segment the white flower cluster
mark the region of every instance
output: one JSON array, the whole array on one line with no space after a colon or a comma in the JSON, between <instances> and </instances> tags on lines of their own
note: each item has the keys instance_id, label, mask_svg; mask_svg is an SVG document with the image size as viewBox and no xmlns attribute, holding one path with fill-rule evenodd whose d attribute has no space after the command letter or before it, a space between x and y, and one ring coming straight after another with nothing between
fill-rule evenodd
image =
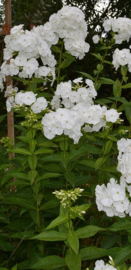
<instances>
[{"instance_id":1,"label":"white flower cluster","mask_svg":"<svg viewBox=\"0 0 131 270\"><path fill-rule=\"evenodd\" d=\"M130 216L130 214L131 204L126 195L125 187L121 185L117 184L117 180L116 182L114 178L111 178L109 183L108 183L106 188L105 184L99 185L96 186L95 195L96 193L96 203L99 211L103 211L106 212L107 216L111 217L114 216L125 217L125 213L129 213Z\"/></svg>"},{"instance_id":2,"label":"white flower cluster","mask_svg":"<svg viewBox=\"0 0 131 270\"><path fill-rule=\"evenodd\" d=\"M56 191L52 193L55 194L56 197L60 200L62 205L65 209L65 207L70 207L71 205L71 201L75 202L80 195L81 197L81 193L85 190L84 189L76 188L73 190L67 190L69 191L64 190Z\"/></svg>"},{"instance_id":3,"label":"white flower cluster","mask_svg":"<svg viewBox=\"0 0 131 270\"><path fill-rule=\"evenodd\" d=\"M41 112L41 111L45 110L48 104L46 99L43 97L36 98L36 95L38 94L35 94L31 91L25 91L27 92L19 91L17 94L18 89L15 87L14 89L12 86L8 86L5 92L5 96L8 97L6 103L7 111L10 112L12 107L19 107L24 105L29 106L31 106L31 110L36 114Z\"/></svg>"},{"instance_id":4,"label":"white flower cluster","mask_svg":"<svg viewBox=\"0 0 131 270\"><path fill-rule=\"evenodd\" d=\"M123 138L117 142L117 144L119 152L118 159L118 163L117 170L121 172L120 182L121 186L122 186L127 189L128 193L129 191L129 196L131 197L131 165L131 139L127 139ZM131 204L127 212L131 217Z\"/></svg>"},{"instance_id":5,"label":"white flower cluster","mask_svg":"<svg viewBox=\"0 0 131 270\"><path fill-rule=\"evenodd\" d=\"M53 77L55 76L55 72L54 67L56 63L55 59L54 61L54 65L50 64L49 58L54 59L54 57L51 52L49 44L44 40L42 38L38 31L33 31L23 30L23 25L18 25L20 26L16 26L11 29L11 34L6 36L5 39L6 48L4 50L4 61L1 67L1 73L4 77L5 76L11 75L12 76L16 75L23 78L27 78L30 77L30 79L33 75L36 77L45 77L49 74L52 73ZM43 66L39 66L38 58L42 60ZM44 62L42 57L46 57ZM10 64L8 61L10 58ZM45 66L48 65L48 67Z\"/></svg>"},{"instance_id":6,"label":"white flower cluster","mask_svg":"<svg viewBox=\"0 0 131 270\"><path fill-rule=\"evenodd\" d=\"M23 25L16 26L11 29L11 34L6 36L5 39L6 48L4 50L4 61L1 67L0 78L0 86L3 91L3 81L5 81L5 76L11 75L12 76L16 75L22 78L31 78L33 75L37 78L46 77L51 74L53 77L53 82L55 78L55 69L56 61L53 54L52 55L51 46L58 43L59 38L64 39L65 49L69 52L74 56L80 59L84 57L85 53L89 51L89 44L84 41L87 35L87 25L84 19L84 14L80 9L75 7L65 6L59 11L51 16L48 22L43 26L34 27L31 31L23 30ZM39 58L43 65L41 67L39 64ZM10 63L7 61L10 60Z\"/></svg>"},{"instance_id":7,"label":"white flower cluster","mask_svg":"<svg viewBox=\"0 0 131 270\"><path fill-rule=\"evenodd\" d=\"M67 135L74 140L74 143L78 143L79 140L82 135L81 128L86 132L98 131L107 124L105 122L111 122L113 123L117 121L119 117L119 113L114 109L107 110L105 106L101 107L100 105L94 105L93 101L92 99L96 97L97 94L92 81L88 79L85 80L86 86L80 85L79 82L82 82L82 78L74 79L75 86L72 86L71 81L65 82L60 83L57 87L55 94L51 102L52 108L56 110L46 114L45 115L42 120L43 128L45 137L49 139L54 139L55 135L59 135L63 134Z\"/></svg>"},{"instance_id":8,"label":"white flower cluster","mask_svg":"<svg viewBox=\"0 0 131 270\"><path fill-rule=\"evenodd\" d=\"M116 270L118 269L113 266L109 264L104 264L106 263L102 260L98 260L95 262L95 266L94 270Z\"/></svg>"},{"instance_id":9,"label":"white flower cluster","mask_svg":"<svg viewBox=\"0 0 131 270\"><path fill-rule=\"evenodd\" d=\"M109 30L113 30L114 33L118 33L114 36L115 41L117 44L121 44L122 42L126 40L128 42L131 37L131 19L127 18L124 18L120 17L116 19L114 18L110 18L104 21L103 25L106 32L111 31Z\"/></svg>"},{"instance_id":10,"label":"white flower cluster","mask_svg":"<svg viewBox=\"0 0 131 270\"><path fill-rule=\"evenodd\" d=\"M8 86L7 87L5 93L4 91L4 95L7 99L6 102L7 112L11 111L11 108L16 104L15 101L15 95L17 94L18 90L17 86L16 88L15 86L14 89L12 85Z\"/></svg>"},{"instance_id":11,"label":"white flower cluster","mask_svg":"<svg viewBox=\"0 0 131 270\"><path fill-rule=\"evenodd\" d=\"M119 66L123 66L128 65L128 69L130 73L131 71L131 54L129 49L121 49L123 50L116 49L113 54L113 62L112 62L115 68L118 69Z\"/></svg>"},{"instance_id":12,"label":"white flower cluster","mask_svg":"<svg viewBox=\"0 0 131 270\"><path fill-rule=\"evenodd\" d=\"M80 59L84 58L85 53L89 51L89 44L85 42L85 39L87 35L87 23L85 22L85 18L84 14L79 8L75 7L68 6L64 6L62 9L55 14L51 15L49 21L55 33L57 33L60 38L64 39L65 49L72 55Z\"/></svg>"}]
</instances>

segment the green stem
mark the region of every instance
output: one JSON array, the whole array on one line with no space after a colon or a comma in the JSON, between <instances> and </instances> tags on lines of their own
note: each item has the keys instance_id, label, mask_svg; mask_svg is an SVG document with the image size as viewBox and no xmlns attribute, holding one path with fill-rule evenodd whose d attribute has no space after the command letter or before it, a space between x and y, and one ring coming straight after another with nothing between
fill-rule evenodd
<instances>
[{"instance_id":1,"label":"green stem","mask_svg":"<svg viewBox=\"0 0 131 270\"><path fill-rule=\"evenodd\" d=\"M62 57L63 45L65 43L62 42L60 53L59 59L58 70L57 83L58 84L59 84L60 78L61 64Z\"/></svg>"},{"instance_id":2,"label":"green stem","mask_svg":"<svg viewBox=\"0 0 131 270\"><path fill-rule=\"evenodd\" d=\"M101 72L99 72L96 77L94 84L94 85L96 89L96 84L97 84L100 73ZM101 66L102 65L104 61L108 51L108 49L106 49L105 53L101 62Z\"/></svg>"}]
</instances>

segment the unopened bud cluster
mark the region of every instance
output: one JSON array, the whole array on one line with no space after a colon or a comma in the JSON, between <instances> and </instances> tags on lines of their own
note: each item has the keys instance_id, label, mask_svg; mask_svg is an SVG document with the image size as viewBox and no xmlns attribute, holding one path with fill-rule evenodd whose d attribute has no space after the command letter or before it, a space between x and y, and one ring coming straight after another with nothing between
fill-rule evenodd
<instances>
[{"instance_id":1,"label":"unopened bud cluster","mask_svg":"<svg viewBox=\"0 0 131 270\"><path fill-rule=\"evenodd\" d=\"M67 190L69 191L62 190L53 192L53 195L54 193L56 197L60 200L62 205L65 209L66 207L70 208L71 206L71 201L75 202L80 195L81 197L81 193L82 193L84 189L77 188L73 190Z\"/></svg>"},{"instance_id":2,"label":"unopened bud cluster","mask_svg":"<svg viewBox=\"0 0 131 270\"><path fill-rule=\"evenodd\" d=\"M8 148L8 150L12 148L13 142L13 138L6 137L2 137L2 140L1 138L0 143L4 144L4 146Z\"/></svg>"},{"instance_id":3,"label":"unopened bud cluster","mask_svg":"<svg viewBox=\"0 0 131 270\"><path fill-rule=\"evenodd\" d=\"M74 217L78 217L83 219L83 215L86 214L86 211L80 210L79 206L76 205L75 207L71 207L70 210L70 214Z\"/></svg>"}]
</instances>

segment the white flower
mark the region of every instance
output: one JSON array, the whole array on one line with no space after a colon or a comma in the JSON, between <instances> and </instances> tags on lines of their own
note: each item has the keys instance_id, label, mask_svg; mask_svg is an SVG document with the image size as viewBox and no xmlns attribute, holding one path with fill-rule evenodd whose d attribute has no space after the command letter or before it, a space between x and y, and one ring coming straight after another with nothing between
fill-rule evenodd
<instances>
[{"instance_id":1,"label":"white flower","mask_svg":"<svg viewBox=\"0 0 131 270\"><path fill-rule=\"evenodd\" d=\"M111 110L107 110L105 113L106 119L106 121L114 123L115 122L116 122L119 117L119 113L114 109L109 109Z\"/></svg>"},{"instance_id":2,"label":"white flower","mask_svg":"<svg viewBox=\"0 0 131 270\"><path fill-rule=\"evenodd\" d=\"M73 81L75 84L80 83L84 82L83 81L83 78L81 77L78 78L73 80Z\"/></svg>"},{"instance_id":3,"label":"white flower","mask_svg":"<svg viewBox=\"0 0 131 270\"><path fill-rule=\"evenodd\" d=\"M24 104L26 105L30 105L36 101L36 97L34 93L30 91L28 91L24 93L22 92L18 92L15 97L15 103L20 105L20 106Z\"/></svg>"},{"instance_id":4,"label":"white flower","mask_svg":"<svg viewBox=\"0 0 131 270\"><path fill-rule=\"evenodd\" d=\"M23 94L23 101L25 102L22 102L26 105L30 105L36 101L36 96L33 92L29 91L28 91L24 93Z\"/></svg>"},{"instance_id":5,"label":"white flower","mask_svg":"<svg viewBox=\"0 0 131 270\"><path fill-rule=\"evenodd\" d=\"M7 112L10 112L12 107L10 102L8 100L7 98L6 103Z\"/></svg>"},{"instance_id":6,"label":"white flower","mask_svg":"<svg viewBox=\"0 0 131 270\"><path fill-rule=\"evenodd\" d=\"M98 35L94 35L92 38L93 42L96 44L99 42L100 38Z\"/></svg>"},{"instance_id":7,"label":"white flower","mask_svg":"<svg viewBox=\"0 0 131 270\"><path fill-rule=\"evenodd\" d=\"M37 114L38 113L40 113L43 109L44 111L47 106L47 100L43 97L39 97L31 107L31 108L33 111L33 112Z\"/></svg>"}]
</instances>

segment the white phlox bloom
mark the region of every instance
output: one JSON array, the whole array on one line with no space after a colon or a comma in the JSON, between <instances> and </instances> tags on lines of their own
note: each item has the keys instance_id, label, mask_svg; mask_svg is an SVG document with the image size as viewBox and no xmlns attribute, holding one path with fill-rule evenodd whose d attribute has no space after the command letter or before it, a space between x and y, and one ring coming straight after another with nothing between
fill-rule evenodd
<instances>
[{"instance_id":1,"label":"white phlox bloom","mask_svg":"<svg viewBox=\"0 0 131 270\"><path fill-rule=\"evenodd\" d=\"M110 122L114 123L118 120L119 116L119 113L114 109L109 109L111 110L107 110L105 113L107 123L108 122Z\"/></svg>"},{"instance_id":2,"label":"white phlox bloom","mask_svg":"<svg viewBox=\"0 0 131 270\"><path fill-rule=\"evenodd\" d=\"M93 42L96 44L99 42L100 38L98 35L94 35L92 38Z\"/></svg>"},{"instance_id":3,"label":"white phlox bloom","mask_svg":"<svg viewBox=\"0 0 131 270\"><path fill-rule=\"evenodd\" d=\"M43 110L45 110L48 104L46 99L43 97L39 97L31 107L31 108L35 114L39 113Z\"/></svg>"},{"instance_id":4,"label":"white phlox bloom","mask_svg":"<svg viewBox=\"0 0 131 270\"><path fill-rule=\"evenodd\" d=\"M111 217L114 216L124 217L126 212L127 210L128 212L128 208L130 205L130 203L127 197L126 196L125 187L121 185L117 184L117 183L114 178L111 178L109 183L107 184L107 188L104 183L102 186L98 185L97 184L95 192L96 196L96 203L99 211L103 211L106 212L106 215Z\"/></svg>"},{"instance_id":5,"label":"white phlox bloom","mask_svg":"<svg viewBox=\"0 0 131 270\"><path fill-rule=\"evenodd\" d=\"M55 137L55 135L60 135L64 133L65 134L74 139L76 144L82 135L82 134L80 131L81 126L77 127L78 123L78 115L77 113L73 115L71 111L65 108L59 108L55 111L57 112L51 112L45 115L42 120L44 135L49 139L51 139ZM79 130L79 134L78 136L78 132Z\"/></svg>"},{"instance_id":6,"label":"white phlox bloom","mask_svg":"<svg viewBox=\"0 0 131 270\"><path fill-rule=\"evenodd\" d=\"M35 73L35 72L38 68L38 61L34 58L32 58L26 62L23 68L23 70L27 75L28 73L29 77L32 77L33 73Z\"/></svg>"},{"instance_id":7,"label":"white phlox bloom","mask_svg":"<svg viewBox=\"0 0 131 270\"><path fill-rule=\"evenodd\" d=\"M52 84L54 82L55 78L55 69L53 67L49 67L43 66L41 67L40 67L36 70L35 75L36 78L41 78L46 77L51 75L53 78Z\"/></svg>"},{"instance_id":8,"label":"white phlox bloom","mask_svg":"<svg viewBox=\"0 0 131 270\"><path fill-rule=\"evenodd\" d=\"M124 18L120 17L116 19L111 18L104 21L103 25L106 32L111 31L109 30L113 30L113 32L117 33L114 37L116 43L119 44L121 44L125 39L128 42L131 36L131 19L127 18Z\"/></svg>"},{"instance_id":9,"label":"white phlox bloom","mask_svg":"<svg viewBox=\"0 0 131 270\"><path fill-rule=\"evenodd\" d=\"M113 54L113 60L112 62L115 68L118 69L119 66L123 66L128 65L129 70L131 73L130 69L131 59L131 54L129 49L121 49L123 50L116 49Z\"/></svg>"},{"instance_id":10,"label":"white phlox bloom","mask_svg":"<svg viewBox=\"0 0 131 270\"><path fill-rule=\"evenodd\" d=\"M10 86L7 86L5 93L4 91L4 96L7 97L13 96L16 95L17 91L18 93L18 88L16 87L13 88L11 84Z\"/></svg>"},{"instance_id":11,"label":"white phlox bloom","mask_svg":"<svg viewBox=\"0 0 131 270\"><path fill-rule=\"evenodd\" d=\"M130 167L131 161L131 139L128 139L122 138L117 142L117 146L119 151L118 160L118 164L117 169L122 175L120 180L124 186L124 182L128 190L131 187L126 184L131 184L131 165Z\"/></svg>"},{"instance_id":12,"label":"white phlox bloom","mask_svg":"<svg viewBox=\"0 0 131 270\"><path fill-rule=\"evenodd\" d=\"M24 104L29 106L33 104L36 100L36 96L33 92L29 91L25 92L25 93L21 91L17 93L15 97L15 103L21 106L22 105Z\"/></svg>"},{"instance_id":13,"label":"white phlox bloom","mask_svg":"<svg viewBox=\"0 0 131 270\"><path fill-rule=\"evenodd\" d=\"M61 125L63 129L63 133L73 139L76 144L82 135L81 130L82 128L86 132L91 132L96 131L96 132L106 125L106 121L115 122L119 116L119 115L115 109L108 110L105 106L101 107L100 105L94 105L93 100L96 97L97 93L95 89L92 81L88 79L85 80L86 86L79 86L82 81L82 78L78 78L73 81L76 84L75 88L71 81L66 82L62 82L58 84L56 89L55 94L51 102L52 109L56 109L56 113L55 111L54 114L50 113L50 117L55 115L56 120L61 122ZM43 118L42 123L44 127L44 135L51 138L55 137L55 134L58 135L56 132L54 127L55 123L53 121L53 129L51 125L51 120L48 119L47 123L45 123L45 119L47 119L49 115L45 115L47 116Z\"/></svg>"},{"instance_id":14,"label":"white phlox bloom","mask_svg":"<svg viewBox=\"0 0 131 270\"><path fill-rule=\"evenodd\" d=\"M55 14L51 15L50 19L49 20L52 26L52 29L54 29L54 32L58 34L60 38L63 38L64 40L66 50L72 54L74 56L80 59L84 58L85 53L89 51L89 44L85 42L85 39L87 35L87 25L85 21L84 14L80 9L76 7L65 6Z\"/></svg>"},{"instance_id":15,"label":"white phlox bloom","mask_svg":"<svg viewBox=\"0 0 131 270\"><path fill-rule=\"evenodd\" d=\"M98 260L95 262L95 266L94 270L116 270L118 269L112 266L113 265L105 264L105 262L103 260Z\"/></svg>"},{"instance_id":16,"label":"white phlox bloom","mask_svg":"<svg viewBox=\"0 0 131 270\"><path fill-rule=\"evenodd\" d=\"M16 26L11 29L10 35L6 36L5 39L4 59L5 61L1 68L1 72L4 77L10 75L12 76L17 75L22 78L30 78L35 75L38 79L38 77L44 77L51 73L53 77L52 84L55 79L55 72L54 68L56 64L56 61L53 54L52 55L51 46L56 44L61 37L64 41L65 49L74 56L80 59L84 57L85 53L89 51L89 44L84 41L87 35L87 25L84 14L78 7L65 6L55 14L51 15L49 21L43 26L33 27L32 31L23 30L23 25ZM3 82L4 78L1 76L0 86L3 91ZM45 65L47 68L51 68L50 72L46 73L45 70ZM10 60L10 64L8 64L7 60ZM42 61L43 66L39 65Z\"/></svg>"},{"instance_id":17,"label":"white phlox bloom","mask_svg":"<svg viewBox=\"0 0 131 270\"><path fill-rule=\"evenodd\" d=\"M24 26L22 23L21 25L15 26L11 29L11 33L12 37L14 34L15 36L18 35L22 34L24 31L23 30L23 26Z\"/></svg>"},{"instance_id":18,"label":"white phlox bloom","mask_svg":"<svg viewBox=\"0 0 131 270\"><path fill-rule=\"evenodd\" d=\"M18 90L17 86L16 88L15 86L14 89L12 85L8 86L7 87L5 93L4 91L4 96L7 98L6 103L7 112L10 112L12 107L16 104L15 101L15 95L17 94Z\"/></svg>"}]
</instances>

